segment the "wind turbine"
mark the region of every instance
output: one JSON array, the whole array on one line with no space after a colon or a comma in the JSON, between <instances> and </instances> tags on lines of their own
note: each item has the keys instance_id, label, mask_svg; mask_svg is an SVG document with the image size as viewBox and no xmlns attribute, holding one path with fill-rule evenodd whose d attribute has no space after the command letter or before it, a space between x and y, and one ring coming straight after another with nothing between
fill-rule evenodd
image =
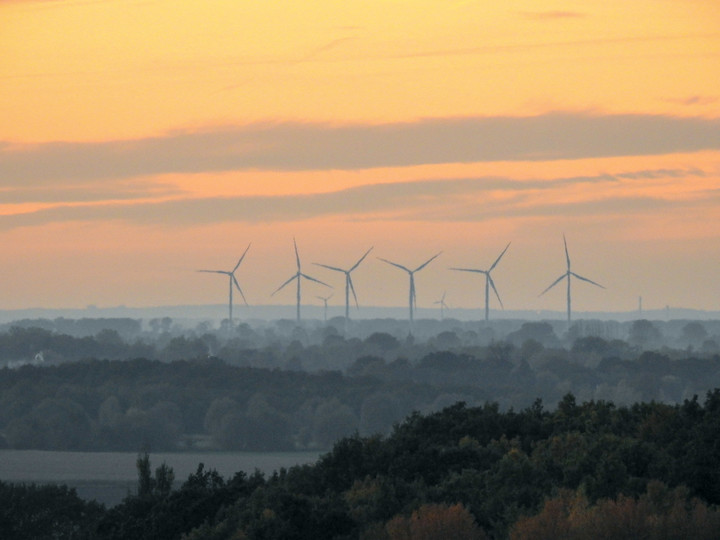
<instances>
[{"instance_id":1,"label":"wind turbine","mask_svg":"<svg viewBox=\"0 0 720 540\"><path fill-rule=\"evenodd\" d=\"M233 284L240 293L247 306L247 302L235 276L235 272L242 262L251 245L249 244L232 271L214 270L198 270L198 272L209 273L214 273L226 275L229 277L229 322L232 327L233 321Z\"/></svg>"},{"instance_id":2,"label":"wind turbine","mask_svg":"<svg viewBox=\"0 0 720 540\"><path fill-rule=\"evenodd\" d=\"M437 305L441 306L440 307L441 315L441 321L444 320L444 309L449 308L447 304L445 303L446 291L444 291L440 300L436 301L432 304Z\"/></svg>"},{"instance_id":3,"label":"wind turbine","mask_svg":"<svg viewBox=\"0 0 720 540\"><path fill-rule=\"evenodd\" d=\"M318 263L313 264L335 271L345 273L345 314L346 326L349 319L349 304L350 292L352 292L356 305L356 307L359 307L357 298L353 284L351 274L362 262L373 249L372 246L350 269L346 270L341 268Z\"/></svg>"},{"instance_id":4,"label":"wind turbine","mask_svg":"<svg viewBox=\"0 0 720 540\"><path fill-rule=\"evenodd\" d=\"M407 272L409 276L409 317L410 329L412 330L414 315L414 308L416 305L416 296L414 278L415 273L421 270L442 253L441 251L413 270L394 262L381 258L378 259Z\"/></svg>"},{"instance_id":5,"label":"wind turbine","mask_svg":"<svg viewBox=\"0 0 720 540\"><path fill-rule=\"evenodd\" d=\"M492 265L487 270L463 268L451 268L451 270L478 273L484 274L486 278L485 281L485 321L489 321L489 289L492 288L501 306L504 307L491 275L492 270L495 268L511 244L509 242L507 245Z\"/></svg>"},{"instance_id":6,"label":"wind turbine","mask_svg":"<svg viewBox=\"0 0 720 540\"><path fill-rule=\"evenodd\" d=\"M568 325L571 321L571 277L574 277L580 280L587 282L604 289L605 287L585 277L581 276L576 273L571 271L571 264L565 236L563 233L563 238L567 264L567 271L562 275L543 291L539 296L543 295L557 284L564 279L567 279L567 313Z\"/></svg>"},{"instance_id":7,"label":"wind turbine","mask_svg":"<svg viewBox=\"0 0 720 540\"><path fill-rule=\"evenodd\" d=\"M332 299L333 294L330 294L330 295L326 297L320 296L316 296L316 297L324 302L324 322L327 322L327 317L328 301L331 297Z\"/></svg>"},{"instance_id":8,"label":"wind turbine","mask_svg":"<svg viewBox=\"0 0 720 540\"><path fill-rule=\"evenodd\" d=\"M331 288L331 286L321 281L306 274L302 273L300 259L295 238L293 238L297 267L297 272L270 295L273 296L287 285L294 280L297 280L297 322L299 323L301 319L300 315L301 295L301 278L318 283Z\"/></svg>"}]
</instances>

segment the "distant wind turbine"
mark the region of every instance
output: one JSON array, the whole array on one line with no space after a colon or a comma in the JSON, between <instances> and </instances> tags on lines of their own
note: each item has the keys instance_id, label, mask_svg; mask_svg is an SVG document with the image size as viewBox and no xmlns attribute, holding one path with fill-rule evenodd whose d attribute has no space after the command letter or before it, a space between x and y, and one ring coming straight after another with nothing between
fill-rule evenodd
<instances>
[{"instance_id":1,"label":"distant wind turbine","mask_svg":"<svg viewBox=\"0 0 720 540\"><path fill-rule=\"evenodd\" d=\"M238 269L249 249L251 244L249 244L232 271L214 270L198 270L198 272L209 273L214 273L226 275L229 277L229 322L232 327L233 321L233 284L240 293L246 305L248 304L238 282L235 276L235 271Z\"/></svg>"},{"instance_id":2,"label":"distant wind turbine","mask_svg":"<svg viewBox=\"0 0 720 540\"><path fill-rule=\"evenodd\" d=\"M378 259L407 272L409 276L409 317L410 329L412 330L414 315L414 309L416 306L416 296L414 278L414 274L425 267L433 260L439 256L442 252L439 252L422 264L413 270L394 262L381 258Z\"/></svg>"},{"instance_id":3,"label":"distant wind turbine","mask_svg":"<svg viewBox=\"0 0 720 540\"><path fill-rule=\"evenodd\" d=\"M495 268L511 244L509 242L507 245L492 265L487 270L463 268L451 268L452 270L477 273L484 274L486 278L485 281L485 320L489 321L489 289L492 288L501 306L504 307L491 275L492 270Z\"/></svg>"},{"instance_id":4,"label":"distant wind turbine","mask_svg":"<svg viewBox=\"0 0 720 540\"><path fill-rule=\"evenodd\" d=\"M563 238L567 264L567 271L556 280L539 295L540 296L544 295L544 294L564 279L567 279L567 315L568 325L571 321L571 278L574 277L578 279L589 283L604 289L605 287L585 277L581 276L576 273L571 271L571 264L565 236L563 233Z\"/></svg>"},{"instance_id":5,"label":"distant wind turbine","mask_svg":"<svg viewBox=\"0 0 720 540\"><path fill-rule=\"evenodd\" d=\"M355 290L353 284L351 274L364 260L373 248L371 247L352 267L347 270L338 267L317 263L313 264L335 271L340 272L345 274L345 315L346 325L349 320L350 291L352 293L357 307L359 307Z\"/></svg>"},{"instance_id":6,"label":"distant wind turbine","mask_svg":"<svg viewBox=\"0 0 720 540\"><path fill-rule=\"evenodd\" d=\"M316 297L324 302L324 322L327 322L327 317L328 301L331 297L332 299L333 294L330 294L330 295L326 297L320 296L316 296Z\"/></svg>"},{"instance_id":7,"label":"distant wind turbine","mask_svg":"<svg viewBox=\"0 0 720 540\"><path fill-rule=\"evenodd\" d=\"M295 251L297 268L297 272L270 295L273 296L287 285L294 280L297 280L297 320L299 323L301 319L300 315L301 297L301 278L318 283L327 287L332 288L331 286L321 281L306 274L302 273L300 259L295 238L293 238L294 247Z\"/></svg>"},{"instance_id":8,"label":"distant wind turbine","mask_svg":"<svg viewBox=\"0 0 720 540\"><path fill-rule=\"evenodd\" d=\"M444 309L448 309L448 305L445 303L446 291L444 291L440 300L434 302L434 305L439 305L440 307L441 317L441 321L444 320Z\"/></svg>"}]
</instances>

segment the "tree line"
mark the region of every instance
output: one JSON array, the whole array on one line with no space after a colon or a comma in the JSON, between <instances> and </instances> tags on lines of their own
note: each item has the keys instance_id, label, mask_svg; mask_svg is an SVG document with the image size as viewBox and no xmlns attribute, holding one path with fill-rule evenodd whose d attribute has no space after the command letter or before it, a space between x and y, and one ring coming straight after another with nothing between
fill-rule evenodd
<instances>
[{"instance_id":1,"label":"tree line","mask_svg":"<svg viewBox=\"0 0 720 540\"><path fill-rule=\"evenodd\" d=\"M176 342L179 351L185 351L187 360L162 361L139 358L128 360L89 359L0 369L0 445L15 448L70 450L170 450L193 449L258 450L327 449L338 438L357 432L363 435L386 432L413 411L432 412L461 400L472 406L496 401L502 410L526 408L537 399L554 404L570 391L582 401L601 400L623 405L639 402L679 403L720 386L720 355L684 349L639 350L627 342L590 336L577 338L569 348L554 344L546 326L534 325L516 339L469 347L442 333L424 344L402 343L388 333L374 333L364 340L346 340L333 334L321 345L289 344L283 348L219 350L223 358L200 355ZM305 371L302 367L311 363L336 366L334 370ZM9 332L8 337L48 332L20 329Z\"/></svg>"},{"instance_id":2,"label":"tree line","mask_svg":"<svg viewBox=\"0 0 720 540\"><path fill-rule=\"evenodd\" d=\"M238 473L227 479L199 464L196 471L176 486L173 470L163 464L152 470L151 455L138 455L138 488L112 509L79 499L74 491L61 486L25 486L0 482L0 535L5 538L181 539L359 539L487 539L682 538L715 539L720 526L720 390L708 391L702 403L697 397L674 405L646 402L621 407L606 401L578 402L572 394L565 395L551 412L538 401L523 410L502 412L496 402L473 408L460 403L431 414L414 413L385 436L352 436L341 439L314 464L282 469L270 475Z\"/></svg>"}]
</instances>

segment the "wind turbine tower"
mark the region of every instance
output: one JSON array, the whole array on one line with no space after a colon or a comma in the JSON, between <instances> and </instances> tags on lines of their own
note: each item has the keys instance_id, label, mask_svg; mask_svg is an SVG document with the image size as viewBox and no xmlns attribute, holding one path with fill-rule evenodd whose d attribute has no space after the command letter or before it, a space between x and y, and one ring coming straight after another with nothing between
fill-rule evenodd
<instances>
[{"instance_id":1,"label":"wind turbine tower","mask_svg":"<svg viewBox=\"0 0 720 540\"><path fill-rule=\"evenodd\" d=\"M435 305L439 305L440 307L440 321L444 320L444 310L449 306L445 303L446 291L444 291L440 300L434 302Z\"/></svg>"},{"instance_id":2,"label":"wind turbine tower","mask_svg":"<svg viewBox=\"0 0 720 540\"><path fill-rule=\"evenodd\" d=\"M232 271L214 270L198 270L198 272L223 274L228 276L229 280L229 323L231 327L233 323L233 285L239 291L246 305L248 304L238 282L235 276L235 273L239 267L248 251L251 244L249 244Z\"/></svg>"},{"instance_id":3,"label":"wind turbine tower","mask_svg":"<svg viewBox=\"0 0 720 540\"><path fill-rule=\"evenodd\" d=\"M409 319L410 331L412 332L414 317L414 309L416 306L416 296L414 278L414 274L425 267L433 260L439 256L442 252L439 252L422 264L413 270L394 262L381 258L379 260L396 267L408 273L409 277Z\"/></svg>"},{"instance_id":4,"label":"wind turbine tower","mask_svg":"<svg viewBox=\"0 0 720 540\"><path fill-rule=\"evenodd\" d=\"M492 288L501 306L504 307L491 275L492 270L494 269L510 246L509 242L505 248L490 267L486 270L465 268L451 268L451 270L468 272L484 274L486 279L485 280L485 321L489 321L489 290Z\"/></svg>"},{"instance_id":5,"label":"wind turbine tower","mask_svg":"<svg viewBox=\"0 0 720 540\"><path fill-rule=\"evenodd\" d=\"M605 289L605 287L585 277L579 275L571 270L571 264L565 236L563 233L564 244L567 264L567 271L556 280L539 295L540 296L544 295L544 294L564 279L567 279L567 314L568 326L571 321L571 278L574 277L578 279L589 283L601 288Z\"/></svg>"},{"instance_id":6,"label":"wind turbine tower","mask_svg":"<svg viewBox=\"0 0 720 540\"><path fill-rule=\"evenodd\" d=\"M333 294L330 294L330 295L326 297L320 296L319 295L315 297L323 301L324 305L324 322L327 323L327 319L328 301L331 297L332 298Z\"/></svg>"},{"instance_id":7,"label":"wind turbine tower","mask_svg":"<svg viewBox=\"0 0 720 540\"><path fill-rule=\"evenodd\" d=\"M341 268L319 263L314 263L314 264L334 271L343 273L345 276L345 325L346 331L349 320L350 291L351 292L355 301L356 307L360 308L358 302L352 279L351 274L363 261L372 250L372 246L353 266L346 270Z\"/></svg>"},{"instance_id":8,"label":"wind turbine tower","mask_svg":"<svg viewBox=\"0 0 720 540\"><path fill-rule=\"evenodd\" d=\"M301 263L295 238L293 238L294 247L295 251L297 268L297 272L270 295L273 296L287 285L294 280L297 280L297 291L296 296L297 300L296 317L298 324L301 319L300 311L301 301L301 282L302 278L318 283L327 287L332 288L331 286L315 278L303 273L301 269Z\"/></svg>"}]
</instances>

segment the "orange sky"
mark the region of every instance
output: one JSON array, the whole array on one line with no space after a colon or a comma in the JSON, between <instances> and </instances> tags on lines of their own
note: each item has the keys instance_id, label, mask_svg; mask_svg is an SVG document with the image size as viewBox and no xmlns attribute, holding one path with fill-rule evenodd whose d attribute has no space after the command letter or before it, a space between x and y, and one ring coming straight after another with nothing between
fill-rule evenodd
<instances>
[{"instance_id":1,"label":"orange sky","mask_svg":"<svg viewBox=\"0 0 720 540\"><path fill-rule=\"evenodd\" d=\"M338 288L330 303L341 312L342 278L310 263L349 267L372 245L375 251L353 276L361 305L405 305L407 278L375 258L384 257L414 268L441 249L444 253L417 277L418 306L429 307L447 290L446 302L454 307L481 308L482 276L449 272L448 267L488 267L508 242L513 242L493 277L507 309L564 309L563 291L537 295L565 270L562 234L566 233L575 271L607 286L606 291L578 283L574 294L576 310L633 310L641 294L648 309L669 306L720 310L720 92L720 5L715 0L545 1L486 2L401 0L293 3L286 2L125 0L14 0L0 3L0 238L4 292L0 309L33 307L134 306L220 303L225 300L225 282L194 271L199 268L231 268L250 241L253 245L237 275L251 304L292 304L291 290L269 296L295 270L292 237L296 236L306 271ZM306 304L325 291L308 286Z\"/></svg>"}]
</instances>

